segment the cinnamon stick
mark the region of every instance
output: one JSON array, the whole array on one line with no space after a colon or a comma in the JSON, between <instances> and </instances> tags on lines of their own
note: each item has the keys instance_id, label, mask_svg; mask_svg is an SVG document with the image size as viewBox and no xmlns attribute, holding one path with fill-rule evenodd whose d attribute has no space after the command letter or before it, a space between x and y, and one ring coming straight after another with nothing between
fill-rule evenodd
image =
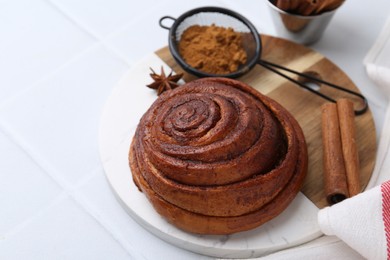
<instances>
[{"instance_id":1,"label":"cinnamon stick","mask_svg":"<svg viewBox=\"0 0 390 260\"><path fill-rule=\"evenodd\" d=\"M285 11L289 11L291 9L290 6L290 0L276 0L276 6L280 9Z\"/></svg>"},{"instance_id":2,"label":"cinnamon stick","mask_svg":"<svg viewBox=\"0 0 390 260\"><path fill-rule=\"evenodd\" d=\"M337 8L343 4L344 0L322 0L318 6L316 10L317 15L318 14L324 12L333 10Z\"/></svg>"},{"instance_id":3,"label":"cinnamon stick","mask_svg":"<svg viewBox=\"0 0 390 260\"><path fill-rule=\"evenodd\" d=\"M324 178L324 187L327 200L330 205L340 202L349 196L344 161L342 150L337 107L335 103L327 103L322 106L322 132L323 154Z\"/></svg>"},{"instance_id":4,"label":"cinnamon stick","mask_svg":"<svg viewBox=\"0 0 390 260\"><path fill-rule=\"evenodd\" d=\"M333 10L339 7L346 0L271 0L272 3L280 9L289 12L296 14L302 15L304 16L317 15L324 12Z\"/></svg>"},{"instance_id":5,"label":"cinnamon stick","mask_svg":"<svg viewBox=\"0 0 390 260\"><path fill-rule=\"evenodd\" d=\"M290 9L296 11L300 5L300 4L302 0L290 0Z\"/></svg>"},{"instance_id":6,"label":"cinnamon stick","mask_svg":"<svg viewBox=\"0 0 390 260\"><path fill-rule=\"evenodd\" d=\"M297 9L297 13L304 16L308 16L313 14L317 6L316 2L314 2L311 0L307 0L305 1L301 1L301 3L298 7Z\"/></svg>"},{"instance_id":7,"label":"cinnamon stick","mask_svg":"<svg viewBox=\"0 0 390 260\"><path fill-rule=\"evenodd\" d=\"M350 100L346 99L338 99L337 102L337 106L339 121L341 138L342 148L344 160L347 179L348 189L350 197L354 196L360 192L359 165L359 160L358 153L356 145L356 134L354 118L355 118L353 104Z\"/></svg>"}]
</instances>

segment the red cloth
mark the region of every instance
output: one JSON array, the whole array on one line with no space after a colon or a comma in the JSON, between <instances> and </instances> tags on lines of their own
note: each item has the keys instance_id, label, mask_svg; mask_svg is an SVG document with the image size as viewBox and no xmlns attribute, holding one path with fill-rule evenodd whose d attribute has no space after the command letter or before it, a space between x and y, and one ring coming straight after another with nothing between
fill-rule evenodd
<instances>
[{"instance_id":1,"label":"red cloth","mask_svg":"<svg viewBox=\"0 0 390 260\"><path fill-rule=\"evenodd\" d=\"M382 216L384 224L385 232L387 243L387 259L390 259L390 181L387 181L381 185L382 199Z\"/></svg>"}]
</instances>

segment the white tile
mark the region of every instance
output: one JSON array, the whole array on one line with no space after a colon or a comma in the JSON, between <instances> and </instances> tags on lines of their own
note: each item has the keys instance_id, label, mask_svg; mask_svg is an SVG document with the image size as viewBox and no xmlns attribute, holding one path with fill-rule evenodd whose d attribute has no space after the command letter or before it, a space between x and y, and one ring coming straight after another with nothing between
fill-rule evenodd
<instances>
[{"instance_id":1,"label":"white tile","mask_svg":"<svg viewBox=\"0 0 390 260\"><path fill-rule=\"evenodd\" d=\"M146 10L155 6L158 1L156 0L128 1L130 0L86 0L82 1L74 0L50 0L62 11L84 26L89 31L93 34L99 37L103 37L118 28L123 26L130 21L141 14L145 13Z\"/></svg>"},{"instance_id":2,"label":"white tile","mask_svg":"<svg viewBox=\"0 0 390 260\"><path fill-rule=\"evenodd\" d=\"M18 225L30 218L31 216L45 207L57 196L63 191L42 169L38 167L30 157L5 135L0 128L0 152L1 156L0 163L0 178L1 182L0 201L0 237L10 231Z\"/></svg>"},{"instance_id":3,"label":"white tile","mask_svg":"<svg viewBox=\"0 0 390 260\"><path fill-rule=\"evenodd\" d=\"M12 235L3 239L0 244L0 259L9 259L8 257L13 256L13 259L31 259L32 255L36 259L134 259L131 254L127 252L112 238L108 232L78 205L72 199L65 199L54 205L43 214L32 221L29 225Z\"/></svg>"},{"instance_id":4,"label":"white tile","mask_svg":"<svg viewBox=\"0 0 390 260\"><path fill-rule=\"evenodd\" d=\"M154 8L149 10L138 10L144 12L145 15L151 18L149 19L136 19L126 27L121 30L117 31L106 40L108 44L114 48L130 63L134 62L140 59L144 56L168 45L168 30L164 29L159 26L159 21L161 17L168 15L176 18L185 12L197 7L206 6L226 6L222 1L214 0L199 0L197 1L160 1L158 8Z\"/></svg>"},{"instance_id":5,"label":"white tile","mask_svg":"<svg viewBox=\"0 0 390 260\"><path fill-rule=\"evenodd\" d=\"M17 92L33 84L40 79L63 64L72 57L76 55L94 42L93 38L83 31L54 8L42 1L17 0L15 1L6 1L0 5L0 69L1 73L0 82L1 89L0 102Z\"/></svg>"},{"instance_id":6,"label":"white tile","mask_svg":"<svg viewBox=\"0 0 390 260\"><path fill-rule=\"evenodd\" d=\"M266 2L269 0L252 1L254 0L243 0L239 1L233 0L224 0L225 3L230 6L235 11L242 15L250 21L255 26L259 33L269 34L271 35L275 35L275 31L273 23L271 17L269 8Z\"/></svg>"},{"instance_id":7,"label":"white tile","mask_svg":"<svg viewBox=\"0 0 390 260\"><path fill-rule=\"evenodd\" d=\"M100 46L96 46L49 78L20 96L13 102L2 108L0 112L0 120L5 120L11 132L30 147L41 158L45 158L44 165L52 165L55 171L60 173L61 177L71 183L75 183L81 178L91 173L100 163L98 152L98 141L99 119L105 102L116 83L129 67Z\"/></svg>"},{"instance_id":8,"label":"white tile","mask_svg":"<svg viewBox=\"0 0 390 260\"><path fill-rule=\"evenodd\" d=\"M121 237L125 239L122 243L129 244L140 252L148 259L189 259L187 260L210 259L173 246L157 238L135 222L125 211L121 206L114 195L102 171L94 177L91 181L80 188L80 192L86 197L96 212L103 218L110 222L110 225L115 232L120 234ZM149 241L146 244L145 241Z\"/></svg>"}]
</instances>

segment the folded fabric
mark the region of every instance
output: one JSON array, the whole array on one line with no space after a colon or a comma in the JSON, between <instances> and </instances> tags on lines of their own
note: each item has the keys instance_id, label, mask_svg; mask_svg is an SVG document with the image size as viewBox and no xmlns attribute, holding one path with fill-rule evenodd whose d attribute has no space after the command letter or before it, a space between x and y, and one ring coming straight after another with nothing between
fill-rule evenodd
<instances>
[{"instance_id":1,"label":"folded fabric","mask_svg":"<svg viewBox=\"0 0 390 260\"><path fill-rule=\"evenodd\" d=\"M334 236L322 236L322 237L302 245L274 253L257 259L266 260L286 260L284 259L293 260L311 259L320 260L364 260L364 258L354 250L338 238Z\"/></svg>"},{"instance_id":2,"label":"folded fabric","mask_svg":"<svg viewBox=\"0 0 390 260\"><path fill-rule=\"evenodd\" d=\"M366 68L367 73L371 80L378 86L379 86L386 96L390 98L390 42L390 16L386 22L379 35L375 42L367 54L363 62Z\"/></svg>"},{"instance_id":3,"label":"folded fabric","mask_svg":"<svg viewBox=\"0 0 390 260\"><path fill-rule=\"evenodd\" d=\"M385 115L383 122L383 128L380 137L380 141L378 144L377 157L375 167L369 183L366 188L371 188L376 186L390 179L390 171L387 169L390 169L390 131L387 129L390 129L390 106L388 106ZM389 87L390 89L390 82Z\"/></svg>"},{"instance_id":4,"label":"folded fabric","mask_svg":"<svg viewBox=\"0 0 390 260\"><path fill-rule=\"evenodd\" d=\"M379 67L390 68L390 59L388 58L390 54L390 44L389 40L390 36L390 16L385 23L378 37L364 59L363 63L366 65L369 64L374 64Z\"/></svg>"},{"instance_id":5,"label":"folded fabric","mask_svg":"<svg viewBox=\"0 0 390 260\"><path fill-rule=\"evenodd\" d=\"M382 67L372 63L368 63L367 65L366 63L366 69L367 73L375 84L380 87L384 94L388 97L390 97L390 65L389 68L385 67ZM390 40L389 43L390 45Z\"/></svg>"},{"instance_id":6,"label":"folded fabric","mask_svg":"<svg viewBox=\"0 0 390 260\"><path fill-rule=\"evenodd\" d=\"M382 184L353 197L332 206L320 210L318 217L320 229L326 235L316 240L300 246L275 253L260 259L320 259L364 259L390 259L390 180Z\"/></svg>"},{"instance_id":7,"label":"folded fabric","mask_svg":"<svg viewBox=\"0 0 390 260\"><path fill-rule=\"evenodd\" d=\"M383 259L390 258L390 180L378 186L335 205L325 208L319 212L318 220L321 230L327 235L335 235L367 259Z\"/></svg>"}]
</instances>

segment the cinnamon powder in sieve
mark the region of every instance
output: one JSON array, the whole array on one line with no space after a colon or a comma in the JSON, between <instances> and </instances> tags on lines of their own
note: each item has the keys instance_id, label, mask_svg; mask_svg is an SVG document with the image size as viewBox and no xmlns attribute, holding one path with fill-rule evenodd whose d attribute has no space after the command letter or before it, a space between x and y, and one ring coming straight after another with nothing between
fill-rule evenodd
<instances>
[{"instance_id":1,"label":"cinnamon powder in sieve","mask_svg":"<svg viewBox=\"0 0 390 260\"><path fill-rule=\"evenodd\" d=\"M236 32L231 28L220 27L213 24L210 26L203 26L195 25L188 28L184 31L179 42L179 52L183 59L191 66L203 72L214 74L228 74L237 71L239 66L246 63L247 57L246 53L242 46L242 39L240 33Z\"/></svg>"}]
</instances>

